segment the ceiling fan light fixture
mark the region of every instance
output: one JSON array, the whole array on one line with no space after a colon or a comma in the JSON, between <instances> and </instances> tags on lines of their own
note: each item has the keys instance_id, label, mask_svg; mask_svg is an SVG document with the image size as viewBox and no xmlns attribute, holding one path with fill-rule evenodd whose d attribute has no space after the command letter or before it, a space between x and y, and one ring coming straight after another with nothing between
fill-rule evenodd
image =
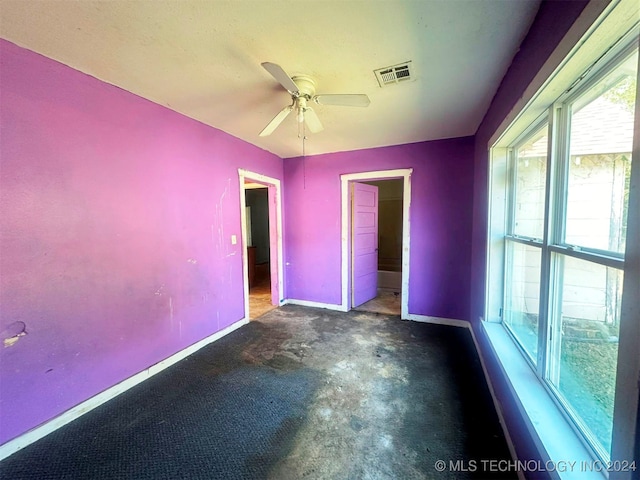
<instances>
[{"instance_id":1,"label":"ceiling fan light fixture","mask_svg":"<svg viewBox=\"0 0 640 480\"><path fill-rule=\"evenodd\" d=\"M296 99L297 113L296 118L299 123L303 123L305 119L305 118L304 114L307 108L307 101L305 96L301 96Z\"/></svg>"}]
</instances>

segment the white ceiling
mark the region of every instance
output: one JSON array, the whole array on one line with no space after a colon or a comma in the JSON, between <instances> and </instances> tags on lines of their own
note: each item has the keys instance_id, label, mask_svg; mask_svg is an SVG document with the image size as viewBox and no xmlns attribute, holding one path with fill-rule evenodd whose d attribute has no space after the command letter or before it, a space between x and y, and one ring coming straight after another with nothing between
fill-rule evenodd
<instances>
[{"instance_id":1,"label":"white ceiling","mask_svg":"<svg viewBox=\"0 0 640 480\"><path fill-rule=\"evenodd\" d=\"M288 94L259 64L268 61L280 64L289 75L306 74L315 78L318 93L366 93L372 104L366 108L313 105L326 130L307 136L306 155L473 135L534 16L541 0L357 1L273 0L181 0L159 1L142 0L80 1L0 0L0 33L1 37L224 131L285 158L302 155L302 148L293 114L269 137L261 138L257 134L291 100ZM372 70L412 59L416 81L380 88Z\"/></svg>"}]
</instances>

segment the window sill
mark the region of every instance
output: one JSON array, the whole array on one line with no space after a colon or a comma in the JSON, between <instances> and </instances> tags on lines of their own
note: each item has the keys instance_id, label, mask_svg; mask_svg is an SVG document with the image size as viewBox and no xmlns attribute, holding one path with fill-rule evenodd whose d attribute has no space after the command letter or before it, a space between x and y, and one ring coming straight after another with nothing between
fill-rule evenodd
<instances>
[{"instance_id":1,"label":"window sill","mask_svg":"<svg viewBox=\"0 0 640 480\"><path fill-rule=\"evenodd\" d=\"M545 461L550 460L547 470L550 478L558 478L562 480L576 479L601 480L608 478L607 474L601 471L606 466L594 459L547 391L501 323L481 322L483 328L509 386L516 399L517 407L524 420L537 448L543 462L541 466L545 469Z\"/></svg>"}]
</instances>

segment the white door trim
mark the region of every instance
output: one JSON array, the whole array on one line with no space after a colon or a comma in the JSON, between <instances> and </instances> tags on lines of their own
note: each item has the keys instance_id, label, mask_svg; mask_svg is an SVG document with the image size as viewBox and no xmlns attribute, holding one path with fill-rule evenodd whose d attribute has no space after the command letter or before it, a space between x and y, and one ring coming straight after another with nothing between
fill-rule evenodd
<instances>
[{"instance_id":1,"label":"white door trim","mask_svg":"<svg viewBox=\"0 0 640 480\"><path fill-rule=\"evenodd\" d=\"M349 210L350 205L349 192L349 182L356 181L367 181L403 178L403 213L402 264L401 319L408 319L409 315L408 309L409 289L410 241L410 214L411 192L411 176L413 168L403 169L373 171L341 175L341 261L342 301L341 308L345 311L349 311L349 274L350 270L349 263L349 243L350 239Z\"/></svg>"},{"instance_id":2,"label":"white door trim","mask_svg":"<svg viewBox=\"0 0 640 480\"><path fill-rule=\"evenodd\" d=\"M276 225L277 278L278 292L278 305L283 305L285 296L284 291L283 233L282 224L282 195L281 180L270 177L254 172L243 169L238 169L240 188L240 201L242 249L243 272L244 310L245 318L249 320L249 296L248 273L247 243L246 220L246 204L245 191L247 188L245 184L245 180L256 182L275 188L276 209L275 207Z\"/></svg>"}]
</instances>

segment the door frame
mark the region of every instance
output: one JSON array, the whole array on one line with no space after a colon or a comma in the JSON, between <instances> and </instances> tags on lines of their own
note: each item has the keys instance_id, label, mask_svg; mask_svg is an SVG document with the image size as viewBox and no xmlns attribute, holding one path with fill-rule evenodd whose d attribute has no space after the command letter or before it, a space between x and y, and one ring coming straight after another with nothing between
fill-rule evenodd
<instances>
[{"instance_id":1,"label":"door frame","mask_svg":"<svg viewBox=\"0 0 640 480\"><path fill-rule=\"evenodd\" d=\"M244 169L238 169L240 192L241 236L241 242L243 273L244 313L245 319L249 320L249 294L248 271L247 236L246 225L246 181L263 185L268 188L269 217L270 258L271 292L272 304L280 306L284 305L284 283L282 210L282 197L281 180ZM275 286L278 291L273 291Z\"/></svg>"},{"instance_id":2,"label":"door frame","mask_svg":"<svg viewBox=\"0 0 640 480\"><path fill-rule=\"evenodd\" d=\"M362 181L385 180L403 178L402 258L401 319L408 319L410 250L411 177L413 168L404 169L384 170L345 174L341 174L341 269L342 297L341 310L346 311L352 309L351 300L351 264L350 260L351 254L351 197L349 193L350 182Z\"/></svg>"}]
</instances>

